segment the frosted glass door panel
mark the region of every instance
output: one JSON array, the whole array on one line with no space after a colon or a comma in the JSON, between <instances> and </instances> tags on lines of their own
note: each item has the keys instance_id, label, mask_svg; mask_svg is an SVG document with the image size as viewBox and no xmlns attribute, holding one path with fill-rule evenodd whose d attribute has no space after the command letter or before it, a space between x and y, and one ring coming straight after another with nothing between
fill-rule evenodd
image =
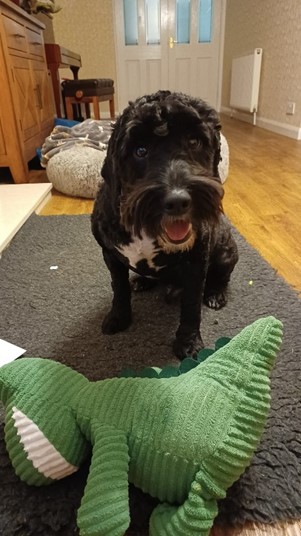
<instances>
[{"instance_id":1,"label":"frosted glass door panel","mask_svg":"<svg viewBox=\"0 0 301 536\"><path fill-rule=\"evenodd\" d=\"M199 43L210 43L212 39L212 0L199 0Z\"/></svg>"},{"instance_id":2,"label":"frosted glass door panel","mask_svg":"<svg viewBox=\"0 0 301 536\"><path fill-rule=\"evenodd\" d=\"M138 45L138 19L137 0L123 0L124 19L125 41L125 45Z\"/></svg>"},{"instance_id":3,"label":"frosted glass door panel","mask_svg":"<svg viewBox=\"0 0 301 536\"><path fill-rule=\"evenodd\" d=\"M145 0L146 27L146 40L147 44L160 44L160 0Z\"/></svg>"},{"instance_id":4,"label":"frosted glass door panel","mask_svg":"<svg viewBox=\"0 0 301 536\"><path fill-rule=\"evenodd\" d=\"M176 9L176 42L180 44L190 43L190 0L177 0Z\"/></svg>"}]
</instances>

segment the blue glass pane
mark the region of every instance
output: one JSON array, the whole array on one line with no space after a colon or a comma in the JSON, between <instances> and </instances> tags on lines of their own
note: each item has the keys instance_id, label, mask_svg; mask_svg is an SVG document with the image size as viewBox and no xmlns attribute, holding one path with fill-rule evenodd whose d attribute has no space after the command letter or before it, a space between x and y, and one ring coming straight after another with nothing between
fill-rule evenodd
<instances>
[{"instance_id":1,"label":"blue glass pane","mask_svg":"<svg viewBox=\"0 0 301 536\"><path fill-rule=\"evenodd\" d=\"M212 0L199 0L199 42L204 43L211 42L212 38Z\"/></svg>"},{"instance_id":2,"label":"blue glass pane","mask_svg":"<svg viewBox=\"0 0 301 536\"><path fill-rule=\"evenodd\" d=\"M177 0L177 34L176 39L178 43L190 43L190 0Z\"/></svg>"},{"instance_id":3,"label":"blue glass pane","mask_svg":"<svg viewBox=\"0 0 301 536\"><path fill-rule=\"evenodd\" d=\"M125 35L125 45L138 45L138 19L137 0L123 0L124 17Z\"/></svg>"},{"instance_id":4,"label":"blue glass pane","mask_svg":"<svg viewBox=\"0 0 301 536\"><path fill-rule=\"evenodd\" d=\"M145 0L146 25L146 38L147 44L160 44L160 0Z\"/></svg>"}]
</instances>

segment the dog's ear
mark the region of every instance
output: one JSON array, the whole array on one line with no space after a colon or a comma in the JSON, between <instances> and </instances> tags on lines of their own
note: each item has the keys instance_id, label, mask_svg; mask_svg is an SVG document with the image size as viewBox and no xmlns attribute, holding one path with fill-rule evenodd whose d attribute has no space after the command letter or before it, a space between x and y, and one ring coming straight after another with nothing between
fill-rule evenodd
<instances>
[{"instance_id":1,"label":"dog's ear","mask_svg":"<svg viewBox=\"0 0 301 536\"><path fill-rule=\"evenodd\" d=\"M116 174L117 170L115 168L121 158L125 156L127 148L127 144L129 137L129 132L133 122L131 117L133 108L135 103L130 102L128 106L122 113L118 118L115 124L108 144L107 155L104 164L102 172L106 175Z\"/></svg>"},{"instance_id":2,"label":"dog's ear","mask_svg":"<svg viewBox=\"0 0 301 536\"><path fill-rule=\"evenodd\" d=\"M128 114L126 109L120 117L117 120L113 128L111 136L108 145L107 154L102 166L101 173L105 183L109 189L111 199L115 200L117 204L121 193L121 182L122 172L120 158L125 150L126 140L126 127L125 127Z\"/></svg>"},{"instance_id":3,"label":"dog's ear","mask_svg":"<svg viewBox=\"0 0 301 536\"><path fill-rule=\"evenodd\" d=\"M117 120L113 128L108 144L106 157L101 170L101 174L105 182L111 187L118 179L118 171L116 168L120 156L119 143L120 143L119 139L122 134L123 130L122 123L122 115Z\"/></svg>"},{"instance_id":4,"label":"dog's ear","mask_svg":"<svg viewBox=\"0 0 301 536\"><path fill-rule=\"evenodd\" d=\"M213 166L214 176L219 178L220 179L219 169L218 167L221 160L221 139L220 135L221 125L219 125L219 128L214 129L213 138L213 147L214 153Z\"/></svg>"},{"instance_id":5,"label":"dog's ear","mask_svg":"<svg viewBox=\"0 0 301 536\"><path fill-rule=\"evenodd\" d=\"M110 157L108 153L105 159L101 170L101 174L103 178L105 184L108 189L111 201L115 200L116 205L119 206L119 198L121 194L121 185L118 171L116 168L116 162L114 162L114 158Z\"/></svg>"},{"instance_id":6,"label":"dog's ear","mask_svg":"<svg viewBox=\"0 0 301 536\"><path fill-rule=\"evenodd\" d=\"M213 155L213 173L215 177L220 179L218 167L219 163L221 159L221 151L220 144L221 146L220 136L221 126L220 119L217 113L213 108L207 107L206 114L204 118L204 108L201 115L202 116L204 132L207 138Z\"/></svg>"},{"instance_id":7,"label":"dog's ear","mask_svg":"<svg viewBox=\"0 0 301 536\"><path fill-rule=\"evenodd\" d=\"M105 182L107 182L109 181L110 173L109 167L110 167L108 162L107 157L106 157L103 164L101 171L102 178L103 178Z\"/></svg>"}]
</instances>

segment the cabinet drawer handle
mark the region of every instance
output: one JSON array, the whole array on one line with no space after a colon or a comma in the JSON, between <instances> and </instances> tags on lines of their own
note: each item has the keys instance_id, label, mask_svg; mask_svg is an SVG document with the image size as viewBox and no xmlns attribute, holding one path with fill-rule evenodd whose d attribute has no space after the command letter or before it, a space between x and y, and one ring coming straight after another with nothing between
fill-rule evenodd
<instances>
[{"instance_id":1,"label":"cabinet drawer handle","mask_svg":"<svg viewBox=\"0 0 301 536\"><path fill-rule=\"evenodd\" d=\"M41 43L39 42L31 42L32 45L37 46L41 46Z\"/></svg>"},{"instance_id":2,"label":"cabinet drawer handle","mask_svg":"<svg viewBox=\"0 0 301 536\"><path fill-rule=\"evenodd\" d=\"M17 33L15 34L11 34L14 36L12 37L19 38L25 38L25 36L21 34Z\"/></svg>"}]
</instances>

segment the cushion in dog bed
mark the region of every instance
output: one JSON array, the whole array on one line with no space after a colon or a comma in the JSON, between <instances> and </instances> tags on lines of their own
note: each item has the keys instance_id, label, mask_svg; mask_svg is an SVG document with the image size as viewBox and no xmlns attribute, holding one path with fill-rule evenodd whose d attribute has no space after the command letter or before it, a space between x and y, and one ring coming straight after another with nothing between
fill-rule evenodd
<instances>
[{"instance_id":1,"label":"cushion in dog bed","mask_svg":"<svg viewBox=\"0 0 301 536\"><path fill-rule=\"evenodd\" d=\"M106 151L98 151L93 148L81 145L75 145L65 151L60 152L53 156L49 161L46 168L48 180L53 184L55 189L62 193L76 197L95 198L101 178L101 170L104 159L106 155Z\"/></svg>"},{"instance_id":2,"label":"cushion in dog bed","mask_svg":"<svg viewBox=\"0 0 301 536\"><path fill-rule=\"evenodd\" d=\"M222 133L221 135L221 160L218 167L220 178L222 183L224 183L227 178L229 170L229 149L227 141L224 135Z\"/></svg>"}]
</instances>

